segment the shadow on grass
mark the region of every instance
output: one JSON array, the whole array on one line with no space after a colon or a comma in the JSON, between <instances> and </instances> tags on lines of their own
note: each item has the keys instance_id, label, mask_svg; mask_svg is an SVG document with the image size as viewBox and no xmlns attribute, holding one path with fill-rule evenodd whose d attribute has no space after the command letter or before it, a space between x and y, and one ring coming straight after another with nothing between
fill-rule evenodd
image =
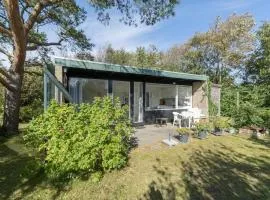
<instances>
[{"instance_id":1,"label":"shadow on grass","mask_svg":"<svg viewBox=\"0 0 270 200\"><path fill-rule=\"evenodd\" d=\"M258 144L263 145L268 148L270 148L270 139L269 138L270 136L265 136L265 137L261 139L253 138L255 137L251 137L248 139L254 143Z\"/></svg>"},{"instance_id":2,"label":"shadow on grass","mask_svg":"<svg viewBox=\"0 0 270 200\"><path fill-rule=\"evenodd\" d=\"M0 199L10 199L8 198L17 199L21 199L29 194L34 191L37 186L42 187L47 187L47 184L54 188L55 193L52 195L52 199L57 198L60 193L65 189L65 183L58 182L49 184L43 172L37 165L34 158L25 153L19 143L22 141L17 141L11 144L7 145L6 142L11 138L7 139L1 136L0 141ZM14 191L19 191L15 196L14 195ZM18 152L19 149L23 152Z\"/></svg>"},{"instance_id":3,"label":"shadow on grass","mask_svg":"<svg viewBox=\"0 0 270 200\"><path fill-rule=\"evenodd\" d=\"M176 163L173 169L176 171L162 167L159 160L157 160L157 164L153 167L158 175L158 179L149 184L148 191L144 194L142 199L160 200L165 199L171 200L176 199L212 199L226 200L231 199L246 199L244 200L253 199L260 200L270 199L270 162L269 157L264 157L248 156L244 154L240 154L225 146L222 146L218 151L211 149L199 149L192 153L187 162L183 162L179 156L177 165Z\"/></svg>"}]
</instances>

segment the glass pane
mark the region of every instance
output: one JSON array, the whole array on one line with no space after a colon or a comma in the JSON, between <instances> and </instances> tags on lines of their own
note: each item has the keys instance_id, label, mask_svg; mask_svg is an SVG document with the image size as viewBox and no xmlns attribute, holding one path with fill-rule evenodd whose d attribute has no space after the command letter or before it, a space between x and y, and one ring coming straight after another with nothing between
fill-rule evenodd
<instances>
[{"instance_id":1,"label":"glass pane","mask_svg":"<svg viewBox=\"0 0 270 200\"><path fill-rule=\"evenodd\" d=\"M147 109L170 109L175 108L175 101L176 91L176 87L175 85L163 84L146 84L146 105Z\"/></svg>"},{"instance_id":2,"label":"glass pane","mask_svg":"<svg viewBox=\"0 0 270 200\"><path fill-rule=\"evenodd\" d=\"M192 107L192 86L178 86L178 107Z\"/></svg>"},{"instance_id":3,"label":"glass pane","mask_svg":"<svg viewBox=\"0 0 270 200\"><path fill-rule=\"evenodd\" d=\"M135 82L134 85L134 114L133 121L136 122L143 122L143 83L141 82Z\"/></svg>"},{"instance_id":4,"label":"glass pane","mask_svg":"<svg viewBox=\"0 0 270 200\"><path fill-rule=\"evenodd\" d=\"M87 103L92 103L95 97L102 97L107 95L108 91L108 82L107 80L99 79L94 79L76 78L70 78L69 85L69 90L72 97L74 99L76 103L82 103L80 102Z\"/></svg>"},{"instance_id":5,"label":"glass pane","mask_svg":"<svg viewBox=\"0 0 270 200\"><path fill-rule=\"evenodd\" d=\"M130 82L124 81L113 81L113 89L112 87L113 93L113 97L119 97L120 100L122 105L129 105L129 98L130 86Z\"/></svg>"},{"instance_id":6,"label":"glass pane","mask_svg":"<svg viewBox=\"0 0 270 200\"><path fill-rule=\"evenodd\" d=\"M52 99L55 99L55 88L56 88L52 81L47 76L43 77L47 80L44 80L46 84L46 96L45 94L46 99L43 99L46 101L44 102L46 109L49 106Z\"/></svg>"}]
</instances>

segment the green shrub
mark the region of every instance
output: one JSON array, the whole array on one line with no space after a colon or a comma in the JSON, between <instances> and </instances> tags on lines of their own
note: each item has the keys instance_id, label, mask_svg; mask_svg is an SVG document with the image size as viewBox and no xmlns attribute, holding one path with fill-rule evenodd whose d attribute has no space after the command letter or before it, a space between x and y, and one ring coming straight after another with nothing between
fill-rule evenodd
<instances>
[{"instance_id":1,"label":"green shrub","mask_svg":"<svg viewBox=\"0 0 270 200\"><path fill-rule=\"evenodd\" d=\"M263 120L262 125L262 126L266 128L270 128L270 109L260 109L259 114L260 118Z\"/></svg>"},{"instance_id":2,"label":"green shrub","mask_svg":"<svg viewBox=\"0 0 270 200\"><path fill-rule=\"evenodd\" d=\"M193 131L191 129L187 128L179 128L175 130L180 134L178 135L187 135L191 136L193 133Z\"/></svg>"},{"instance_id":3,"label":"green shrub","mask_svg":"<svg viewBox=\"0 0 270 200\"><path fill-rule=\"evenodd\" d=\"M212 124L209 122L197 122L195 125L197 132L205 131L209 132L212 128Z\"/></svg>"},{"instance_id":4,"label":"green shrub","mask_svg":"<svg viewBox=\"0 0 270 200\"><path fill-rule=\"evenodd\" d=\"M29 126L26 134L24 138L27 144L37 148L43 161L43 166L47 175L51 177L57 177L90 172L91 173L101 172L109 170L118 169L126 165L128 157L130 135L132 131L131 124L128 118L127 111L127 107L121 107L119 99L113 100L109 97L96 98L93 104L82 104L79 106L65 104L60 106L53 101L46 112L32 121Z\"/></svg>"},{"instance_id":5,"label":"green shrub","mask_svg":"<svg viewBox=\"0 0 270 200\"><path fill-rule=\"evenodd\" d=\"M233 123L232 124L232 119L228 117L215 117L213 120L213 124L215 128L222 129L228 129Z\"/></svg>"},{"instance_id":6,"label":"green shrub","mask_svg":"<svg viewBox=\"0 0 270 200\"><path fill-rule=\"evenodd\" d=\"M242 104L237 112L236 111L233 117L235 122L235 126L239 128L244 126L248 126L252 125L261 126L264 124L264 120L263 119L260 115L260 109L258 108L254 105L248 102Z\"/></svg>"},{"instance_id":7,"label":"green shrub","mask_svg":"<svg viewBox=\"0 0 270 200\"><path fill-rule=\"evenodd\" d=\"M34 99L29 105L23 106L20 109L20 122L28 122L34 118L35 118L43 113L44 109L42 103L40 99Z\"/></svg>"}]
</instances>

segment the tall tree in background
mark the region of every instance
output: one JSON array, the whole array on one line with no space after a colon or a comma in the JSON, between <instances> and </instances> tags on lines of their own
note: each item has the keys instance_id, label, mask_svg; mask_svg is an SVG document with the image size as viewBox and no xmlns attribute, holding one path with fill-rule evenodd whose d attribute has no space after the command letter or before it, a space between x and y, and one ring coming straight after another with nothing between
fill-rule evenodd
<instances>
[{"instance_id":1,"label":"tall tree in background","mask_svg":"<svg viewBox=\"0 0 270 200\"><path fill-rule=\"evenodd\" d=\"M135 62L135 66L142 67L142 68L147 66L147 57L145 47L137 47L135 55L136 60Z\"/></svg>"},{"instance_id":2,"label":"tall tree in background","mask_svg":"<svg viewBox=\"0 0 270 200\"><path fill-rule=\"evenodd\" d=\"M248 14L242 15L233 15L227 18L227 20L223 21L218 17L216 21L209 31L202 33L197 33L189 42L191 52L195 52L203 62L203 64L206 68L206 73L212 78L213 82L221 84L222 82L222 77L226 77L233 69L240 69L247 60L248 58L248 54L253 50L254 44L254 37L252 33L252 30L254 26L254 21L252 16Z\"/></svg>"},{"instance_id":3,"label":"tall tree in background","mask_svg":"<svg viewBox=\"0 0 270 200\"><path fill-rule=\"evenodd\" d=\"M250 59L247 66L247 82L256 83L260 84L261 83L270 83L270 22L265 22L259 29L257 32L258 46L259 47L255 50Z\"/></svg>"},{"instance_id":4,"label":"tall tree in background","mask_svg":"<svg viewBox=\"0 0 270 200\"><path fill-rule=\"evenodd\" d=\"M201 74L205 73L205 67L203 63L203 57L201 52L192 50L192 48L189 43L186 43L182 45L176 45L172 47L167 51L162 54L161 59L161 65L163 69L174 71L190 73Z\"/></svg>"},{"instance_id":5,"label":"tall tree in background","mask_svg":"<svg viewBox=\"0 0 270 200\"><path fill-rule=\"evenodd\" d=\"M246 83L250 83L255 84L261 88L261 99L264 99L264 106L270 107L270 22L265 22L259 29L257 32L258 46L258 47L251 56L246 68Z\"/></svg>"},{"instance_id":6,"label":"tall tree in background","mask_svg":"<svg viewBox=\"0 0 270 200\"><path fill-rule=\"evenodd\" d=\"M43 53L42 56L46 55L49 47L55 45L63 45L63 43L70 44L72 48L77 47L81 49L87 50L91 49L91 45L89 41L82 30L78 30L78 26L86 19L86 11L78 6L74 0L1 0L0 3L0 38L1 44L0 53L6 56L10 63L9 69L1 68L0 82L6 87L6 91L3 127L7 132L18 132L19 112L21 100L21 91L23 79L25 62L29 62L35 59L31 55L27 56L27 52L32 51ZM121 19L125 24L132 25L139 23L143 23L151 25L174 14L174 8L178 1L174 0L136 1L125 0L121 1L116 1L102 0L98 1L90 0L89 4L97 11L98 19L102 22L106 23L110 20L109 11L113 9L119 12L122 17ZM55 29L59 41L48 41L46 29L50 30ZM133 17L136 15L140 17Z\"/></svg>"}]
</instances>

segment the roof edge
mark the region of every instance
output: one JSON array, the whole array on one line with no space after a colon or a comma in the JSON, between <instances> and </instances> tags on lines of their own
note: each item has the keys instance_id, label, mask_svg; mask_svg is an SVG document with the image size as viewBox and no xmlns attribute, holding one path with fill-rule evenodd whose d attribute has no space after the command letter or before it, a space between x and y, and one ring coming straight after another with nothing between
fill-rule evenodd
<instances>
[{"instance_id":1,"label":"roof edge","mask_svg":"<svg viewBox=\"0 0 270 200\"><path fill-rule=\"evenodd\" d=\"M114 71L112 67L115 67L116 72L142 74L158 76L173 78L185 79L190 80L199 80L204 81L208 80L208 76L188 73L170 71L158 69L148 68L144 68L132 66L130 66L115 64L100 62L86 60L82 60L73 58L62 57L56 56L52 56L53 58L53 62L55 65L59 65L71 68L91 69L103 71ZM108 67L111 67L111 68L112 69L108 69ZM127 70L122 70L125 69Z\"/></svg>"}]
</instances>

